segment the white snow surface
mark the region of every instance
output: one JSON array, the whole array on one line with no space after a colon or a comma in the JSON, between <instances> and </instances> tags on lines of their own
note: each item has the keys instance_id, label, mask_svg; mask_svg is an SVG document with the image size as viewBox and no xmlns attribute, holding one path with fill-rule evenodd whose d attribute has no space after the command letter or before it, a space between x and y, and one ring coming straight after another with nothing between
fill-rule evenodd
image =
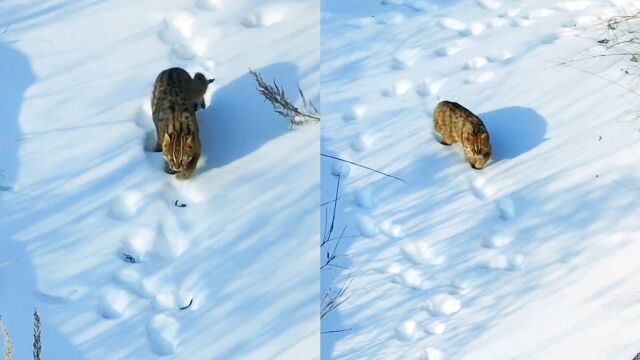
<instances>
[{"instance_id":1,"label":"white snow surface","mask_svg":"<svg viewBox=\"0 0 640 360\"><path fill-rule=\"evenodd\" d=\"M601 24L610 15L636 13L639 1L473 0L325 0L322 9L322 58L321 95L323 104L322 151L402 178L405 183L351 164L348 176L341 175L334 238L346 229L337 250L337 262L322 273L322 291L334 291L351 278L344 302L322 320L322 359L416 359L497 360L632 359L640 350L640 263L637 259L640 252L640 142L637 97L624 87L637 86L637 79L621 70L633 66L627 57L595 57L564 66L559 63L602 53L596 41L607 33ZM493 146L493 159L484 170L475 171L465 162L460 145L445 148L433 135L432 110L443 99L460 102L485 120ZM337 160L322 159L322 203L332 211L337 178L331 171ZM365 147L353 147L362 137L376 139ZM391 24L365 20L393 17L401 20ZM356 121L345 121L357 106L360 115ZM383 230L391 223L397 231L392 234Z\"/></svg>"},{"instance_id":2,"label":"white snow surface","mask_svg":"<svg viewBox=\"0 0 640 360\"><path fill-rule=\"evenodd\" d=\"M313 102L319 103L319 5L317 1L183 0L46 1L10 0L0 2L0 251L0 312L12 335L15 359L31 358L32 312L37 307L42 320L42 359L218 359L319 359L318 280L319 125L312 124L291 130L289 121L277 115L256 91L249 69L257 70L269 81L275 79L295 101L298 84ZM153 81L160 70L179 65L194 74L197 70L216 80L206 97L208 108L198 112L204 156L193 178L182 182L163 172L162 154L144 151L154 140L149 101ZM123 254L131 255L137 262L131 264Z\"/></svg>"}]
</instances>

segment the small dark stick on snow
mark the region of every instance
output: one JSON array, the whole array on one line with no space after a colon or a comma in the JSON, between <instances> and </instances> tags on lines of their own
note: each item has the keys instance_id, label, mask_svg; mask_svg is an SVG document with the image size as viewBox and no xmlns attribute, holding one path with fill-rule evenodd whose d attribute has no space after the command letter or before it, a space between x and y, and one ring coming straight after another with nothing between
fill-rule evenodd
<instances>
[{"instance_id":1,"label":"small dark stick on snow","mask_svg":"<svg viewBox=\"0 0 640 360\"><path fill-rule=\"evenodd\" d=\"M124 259L128 262L134 264L132 263L136 263L136 259L132 256L128 254L124 253L123 252Z\"/></svg>"},{"instance_id":2,"label":"small dark stick on snow","mask_svg":"<svg viewBox=\"0 0 640 360\"><path fill-rule=\"evenodd\" d=\"M193 297L188 304L188 305L181 307L180 306L180 310L185 310L191 307L193 303Z\"/></svg>"},{"instance_id":3,"label":"small dark stick on snow","mask_svg":"<svg viewBox=\"0 0 640 360\"><path fill-rule=\"evenodd\" d=\"M176 200L174 204L174 206L183 208L187 206L185 203L178 204L178 200Z\"/></svg>"}]
</instances>

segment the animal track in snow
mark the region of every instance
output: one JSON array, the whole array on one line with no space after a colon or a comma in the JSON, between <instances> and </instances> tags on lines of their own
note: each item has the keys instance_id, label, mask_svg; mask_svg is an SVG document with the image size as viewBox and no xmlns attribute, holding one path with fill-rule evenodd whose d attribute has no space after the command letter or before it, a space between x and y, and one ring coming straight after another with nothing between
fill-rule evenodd
<instances>
[{"instance_id":1,"label":"animal track in snow","mask_svg":"<svg viewBox=\"0 0 640 360\"><path fill-rule=\"evenodd\" d=\"M212 73L214 71L216 64L216 62L212 60L208 59L207 59L205 60L204 60L200 63L203 70L208 73ZM209 85L209 87L213 87L213 85ZM210 100L209 102L206 103L210 103Z\"/></svg>"},{"instance_id":2,"label":"animal track in snow","mask_svg":"<svg viewBox=\"0 0 640 360\"><path fill-rule=\"evenodd\" d=\"M507 60L513 57L513 53L509 50L507 49L487 56L487 59L491 62L498 62L502 61Z\"/></svg>"},{"instance_id":3,"label":"animal track in snow","mask_svg":"<svg viewBox=\"0 0 640 360\"><path fill-rule=\"evenodd\" d=\"M127 290L136 295L143 298L148 298L151 294L148 290L144 290L141 282L142 278L142 274L136 269L130 268L126 268L116 273L114 277L114 281L118 284L126 288Z\"/></svg>"},{"instance_id":4,"label":"animal track in snow","mask_svg":"<svg viewBox=\"0 0 640 360\"><path fill-rule=\"evenodd\" d=\"M393 56L392 61L392 68L398 70L408 69L412 67L416 62L419 58L420 50L416 48L408 48L399 51Z\"/></svg>"},{"instance_id":5,"label":"animal track in snow","mask_svg":"<svg viewBox=\"0 0 640 360\"><path fill-rule=\"evenodd\" d=\"M142 205L144 196L141 192L133 190L127 190L120 194L113 200L110 211L110 215L114 218L124 220L129 219L136 215L138 211Z\"/></svg>"},{"instance_id":6,"label":"animal track in snow","mask_svg":"<svg viewBox=\"0 0 640 360\"><path fill-rule=\"evenodd\" d=\"M158 294L164 290L164 286L169 280L166 272L161 271L156 273L151 274L145 277L141 277L135 285L137 286L137 292L141 297L146 298L153 299Z\"/></svg>"},{"instance_id":7,"label":"animal track in snow","mask_svg":"<svg viewBox=\"0 0 640 360\"><path fill-rule=\"evenodd\" d=\"M522 10L522 8L520 7L516 7L508 9L506 12L505 12L500 15L502 17L507 17L512 18L518 15Z\"/></svg>"},{"instance_id":8,"label":"animal track in snow","mask_svg":"<svg viewBox=\"0 0 640 360\"><path fill-rule=\"evenodd\" d=\"M354 140L352 141L351 146L352 149L357 152L361 152L366 150L369 149L374 142L374 138L371 136L366 134L363 134L356 136Z\"/></svg>"},{"instance_id":9,"label":"animal track in snow","mask_svg":"<svg viewBox=\"0 0 640 360\"><path fill-rule=\"evenodd\" d=\"M446 328L446 324L443 322L436 320L435 321L431 321L426 327L426 332L433 335L441 335L445 332Z\"/></svg>"},{"instance_id":10,"label":"animal track in snow","mask_svg":"<svg viewBox=\"0 0 640 360\"><path fill-rule=\"evenodd\" d=\"M374 19L371 17L364 17L360 18L352 19L346 22L346 25L356 28L364 28L374 23Z\"/></svg>"},{"instance_id":11,"label":"animal track in snow","mask_svg":"<svg viewBox=\"0 0 640 360\"><path fill-rule=\"evenodd\" d=\"M386 220L382 222L381 222L379 226L380 230L388 237L391 238L399 238L403 236L403 231L402 226L395 224L392 221Z\"/></svg>"},{"instance_id":12,"label":"animal track in snow","mask_svg":"<svg viewBox=\"0 0 640 360\"><path fill-rule=\"evenodd\" d=\"M394 274L392 281L410 288L415 289L421 290L425 289L429 286L423 278L421 273L417 270L413 269L405 269Z\"/></svg>"},{"instance_id":13,"label":"animal track in snow","mask_svg":"<svg viewBox=\"0 0 640 360\"><path fill-rule=\"evenodd\" d=\"M191 293L186 291L182 291L170 286L165 288L154 297L152 302L155 309L159 311L172 311L177 310L183 308L187 306L191 307L190 304L194 297Z\"/></svg>"},{"instance_id":14,"label":"animal track in snow","mask_svg":"<svg viewBox=\"0 0 640 360\"><path fill-rule=\"evenodd\" d=\"M385 25L390 25L397 24L401 23L404 19L404 17L401 13L395 12L391 12L393 13L389 13L380 15L376 18L378 23Z\"/></svg>"},{"instance_id":15,"label":"animal track in snow","mask_svg":"<svg viewBox=\"0 0 640 360\"><path fill-rule=\"evenodd\" d=\"M417 325L415 321L411 320L407 320L400 324L396 329L396 336L399 340L404 341L411 341L415 339L417 332Z\"/></svg>"},{"instance_id":16,"label":"animal track in snow","mask_svg":"<svg viewBox=\"0 0 640 360\"><path fill-rule=\"evenodd\" d=\"M490 71L483 71L471 75L464 81L469 84L474 84L483 83L492 80L494 77L494 73Z\"/></svg>"},{"instance_id":17,"label":"animal track in snow","mask_svg":"<svg viewBox=\"0 0 640 360\"><path fill-rule=\"evenodd\" d=\"M503 254L496 254L483 261L480 265L485 268L489 269L498 270L513 271L518 270L522 268L524 260L524 256L520 254L507 255Z\"/></svg>"},{"instance_id":18,"label":"animal track in snow","mask_svg":"<svg viewBox=\"0 0 640 360\"><path fill-rule=\"evenodd\" d=\"M154 252L166 259L177 259L188 247L188 238L178 223L174 221L165 221L160 225L161 229L154 243Z\"/></svg>"},{"instance_id":19,"label":"animal track in snow","mask_svg":"<svg viewBox=\"0 0 640 360\"><path fill-rule=\"evenodd\" d=\"M376 196L371 188L364 188L355 191L354 198L356 205L361 208L366 209L370 209L374 208L378 205L378 201Z\"/></svg>"},{"instance_id":20,"label":"animal track in snow","mask_svg":"<svg viewBox=\"0 0 640 360\"><path fill-rule=\"evenodd\" d=\"M203 55L207 47L207 40L199 37L195 37L184 43L173 44L172 51L175 57L181 60L190 60Z\"/></svg>"},{"instance_id":21,"label":"animal track in snow","mask_svg":"<svg viewBox=\"0 0 640 360\"><path fill-rule=\"evenodd\" d=\"M359 232L363 237L369 238L376 237L380 233L380 229L376 225L374 221L368 216L364 215L360 215L356 221Z\"/></svg>"},{"instance_id":22,"label":"animal track in snow","mask_svg":"<svg viewBox=\"0 0 640 360\"><path fill-rule=\"evenodd\" d=\"M476 0L477 4L482 7L489 10L494 10L500 8L502 4L500 1L494 0Z\"/></svg>"},{"instance_id":23,"label":"animal track in snow","mask_svg":"<svg viewBox=\"0 0 640 360\"><path fill-rule=\"evenodd\" d=\"M476 57L471 59L466 62L465 67L467 69L476 69L481 68L488 64L488 59L484 57Z\"/></svg>"},{"instance_id":24,"label":"animal track in snow","mask_svg":"<svg viewBox=\"0 0 640 360\"><path fill-rule=\"evenodd\" d=\"M536 9L531 11L526 15L522 17L529 19L542 18L547 17L553 14L555 11L550 9L544 8L540 9Z\"/></svg>"},{"instance_id":25,"label":"animal track in snow","mask_svg":"<svg viewBox=\"0 0 640 360\"><path fill-rule=\"evenodd\" d=\"M469 182L473 193L476 197L482 200L486 200L492 197L495 193L495 189L492 185L488 184L486 178L480 175L477 175L470 178Z\"/></svg>"},{"instance_id":26,"label":"animal track in snow","mask_svg":"<svg viewBox=\"0 0 640 360\"><path fill-rule=\"evenodd\" d=\"M468 25L464 22L456 19L450 18L440 18L442 19L438 20L438 25L446 29L447 29L459 32L463 32L468 29Z\"/></svg>"},{"instance_id":27,"label":"animal track in snow","mask_svg":"<svg viewBox=\"0 0 640 360\"><path fill-rule=\"evenodd\" d=\"M163 194L166 201L170 204L174 204L176 199L180 199L190 204L193 203L199 203L206 200L206 196L200 184L194 181L185 181L177 180L174 176L170 176L169 182L171 186L165 187ZM200 168L205 160L198 162L196 169Z\"/></svg>"},{"instance_id":28,"label":"animal track in snow","mask_svg":"<svg viewBox=\"0 0 640 360\"><path fill-rule=\"evenodd\" d=\"M432 347L428 347L425 351L425 353L423 359L426 360L443 360L443 353L439 350L436 348Z\"/></svg>"},{"instance_id":29,"label":"animal track in snow","mask_svg":"<svg viewBox=\"0 0 640 360\"><path fill-rule=\"evenodd\" d=\"M361 119L365 114L366 112L366 106L364 105L355 105L350 109L346 112L344 113L342 117L344 121L352 121Z\"/></svg>"},{"instance_id":30,"label":"animal track in snow","mask_svg":"<svg viewBox=\"0 0 640 360\"><path fill-rule=\"evenodd\" d=\"M197 0L197 5L200 9L204 10L215 11L222 9L223 7L222 1L218 0Z\"/></svg>"},{"instance_id":31,"label":"animal track in snow","mask_svg":"<svg viewBox=\"0 0 640 360\"><path fill-rule=\"evenodd\" d=\"M142 262L146 261L150 250L152 249L154 240L156 235L152 228L134 228L122 242L122 253L129 255L134 258L136 262Z\"/></svg>"},{"instance_id":32,"label":"animal track in snow","mask_svg":"<svg viewBox=\"0 0 640 360\"><path fill-rule=\"evenodd\" d=\"M523 18L515 18L511 20L511 26L514 27L526 27L531 26L534 22L534 21L529 19Z\"/></svg>"},{"instance_id":33,"label":"animal track in snow","mask_svg":"<svg viewBox=\"0 0 640 360\"><path fill-rule=\"evenodd\" d=\"M494 248L503 247L511 243L515 237L513 231L505 229L500 229L502 230L497 231L493 234L487 235L482 239L482 246L489 248Z\"/></svg>"},{"instance_id":34,"label":"animal track in snow","mask_svg":"<svg viewBox=\"0 0 640 360\"><path fill-rule=\"evenodd\" d=\"M446 46L440 48L435 51L435 54L442 57L445 57L453 55L459 52L463 49L463 47L462 43L458 42L454 43L454 44Z\"/></svg>"},{"instance_id":35,"label":"animal track in snow","mask_svg":"<svg viewBox=\"0 0 640 360\"><path fill-rule=\"evenodd\" d=\"M349 164L342 161L337 161L333 164L332 169L332 174L335 176L339 176L344 179L345 178L349 176L350 172L350 168Z\"/></svg>"},{"instance_id":36,"label":"animal track in snow","mask_svg":"<svg viewBox=\"0 0 640 360\"><path fill-rule=\"evenodd\" d=\"M464 35L471 36L476 36L482 33L485 29L485 25L480 22L471 22L473 23L469 24L468 28L462 32Z\"/></svg>"},{"instance_id":37,"label":"animal track in snow","mask_svg":"<svg viewBox=\"0 0 640 360\"><path fill-rule=\"evenodd\" d=\"M429 79L425 79L420 81L416 87L416 92L422 97L433 96L437 95L440 90L444 84L445 80L435 81Z\"/></svg>"},{"instance_id":38,"label":"animal track in snow","mask_svg":"<svg viewBox=\"0 0 640 360\"><path fill-rule=\"evenodd\" d=\"M401 248L402 254L406 260L416 264L429 265L438 265L444 262L444 256L436 256L433 251L426 242L418 241L416 242L410 242L403 244Z\"/></svg>"},{"instance_id":39,"label":"animal track in snow","mask_svg":"<svg viewBox=\"0 0 640 360\"><path fill-rule=\"evenodd\" d=\"M271 26L280 22L283 21L286 16L288 9L281 5L274 5L266 7L259 11L246 17L242 22L243 25L250 28L265 27Z\"/></svg>"},{"instance_id":40,"label":"animal track in snow","mask_svg":"<svg viewBox=\"0 0 640 360\"><path fill-rule=\"evenodd\" d=\"M507 221L512 220L516 216L515 203L510 197L505 197L501 199L496 203L500 216L500 219Z\"/></svg>"},{"instance_id":41,"label":"animal track in snow","mask_svg":"<svg viewBox=\"0 0 640 360\"><path fill-rule=\"evenodd\" d=\"M165 291L155 296L153 300L153 304L156 309L160 311L174 310L178 308L177 301L176 297L173 291Z\"/></svg>"},{"instance_id":42,"label":"animal track in snow","mask_svg":"<svg viewBox=\"0 0 640 360\"><path fill-rule=\"evenodd\" d=\"M158 35L161 40L168 45L172 46L177 43L184 43L193 36L193 29L194 19L192 15L187 12L180 12L164 19L163 26Z\"/></svg>"},{"instance_id":43,"label":"animal track in snow","mask_svg":"<svg viewBox=\"0 0 640 360\"><path fill-rule=\"evenodd\" d=\"M178 329L178 323L175 318L165 314L159 314L152 317L147 324L147 332L149 340L151 344L152 351L157 354L164 356L174 354L176 350L177 342L176 338Z\"/></svg>"},{"instance_id":44,"label":"animal track in snow","mask_svg":"<svg viewBox=\"0 0 640 360\"><path fill-rule=\"evenodd\" d=\"M459 275L458 275L451 281L451 285L455 290L456 294L463 295L469 293L479 281L483 280L485 269L483 268L475 268Z\"/></svg>"},{"instance_id":45,"label":"animal track in snow","mask_svg":"<svg viewBox=\"0 0 640 360\"><path fill-rule=\"evenodd\" d=\"M488 27L493 29L501 27L507 24L507 22L506 20L502 18L497 17L490 20L489 19Z\"/></svg>"},{"instance_id":46,"label":"animal track in snow","mask_svg":"<svg viewBox=\"0 0 640 360\"><path fill-rule=\"evenodd\" d=\"M425 289L429 286L424 280L421 273L416 270L411 268L407 269L403 266L397 263L393 263L387 267L385 271L387 274L391 275L391 282L403 285L413 289Z\"/></svg>"},{"instance_id":47,"label":"animal track in snow","mask_svg":"<svg viewBox=\"0 0 640 360\"><path fill-rule=\"evenodd\" d=\"M448 316L456 313L461 310L462 305L460 300L454 296L446 293L442 293L432 296L431 299L425 304L425 308L432 316Z\"/></svg>"},{"instance_id":48,"label":"animal track in snow","mask_svg":"<svg viewBox=\"0 0 640 360\"><path fill-rule=\"evenodd\" d=\"M389 97L397 96L401 96L405 94L413 87L413 83L411 81L407 80L401 80L397 82L393 85L393 86L387 89L383 90L383 95Z\"/></svg>"},{"instance_id":49,"label":"animal track in snow","mask_svg":"<svg viewBox=\"0 0 640 360\"><path fill-rule=\"evenodd\" d=\"M560 10L569 11L578 11L583 10L590 6L591 5L591 1L567 1L563 2L557 3L555 7Z\"/></svg>"},{"instance_id":50,"label":"animal track in snow","mask_svg":"<svg viewBox=\"0 0 640 360\"><path fill-rule=\"evenodd\" d=\"M103 318L108 319L114 319L119 318L124 314L127 307L131 299L128 293L123 290L114 288L106 290L102 295L99 302L100 310L100 314Z\"/></svg>"},{"instance_id":51,"label":"animal track in snow","mask_svg":"<svg viewBox=\"0 0 640 360\"><path fill-rule=\"evenodd\" d=\"M180 12L172 16L165 18L162 28L159 33L159 37L163 42L172 47L172 51L175 57L181 60L189 60L202 55L206 49L208 40L211 40L211 33L207 39L199 37L193 37L194 32L193 29L194 19L192 15L187 12Z\"/></svg>"}]
</instances>

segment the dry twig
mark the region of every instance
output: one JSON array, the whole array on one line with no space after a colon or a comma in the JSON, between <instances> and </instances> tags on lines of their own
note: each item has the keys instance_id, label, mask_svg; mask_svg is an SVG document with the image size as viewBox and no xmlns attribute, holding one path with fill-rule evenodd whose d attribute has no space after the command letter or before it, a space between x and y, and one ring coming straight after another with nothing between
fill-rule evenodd
<instances>
[{"instance_id":1,"label":"dry twig","mask_svg":"<svg viewBox=\"0 0 640 360\"><path fill-rule=\"evenodd\" d=\"M7 327L2 318L2 316L0 316L0 332L1 330L3 335L4 341L4 348L5 360L11 360L12 358L12 354L13 348L9 332Z\"/></svg>"},{"instance_id":2,"label":"dry twig","mask_svg":"<svg viewBox=\"0 0 640 360\"><path fill-rule=\"evenodd\" d=\"M34 309L34 315L33 313L34 321L34 331L33 354L33 359L36 360L40 360L41 350L41 327L40 318L38 313L36 309Z\"/></svg>"},{"instance_id":3,"label":"dry twig","mask_svg":"<svg viewBox=\"0 0 640 360\"><path fill-rule=\"evenodd\" d=\"M250 73L254 76L258 92L268 101L272 104L275 112L289 119L292 125L301 125L309 121L320 121L319 112L314 104L306 99L302 90L298 86L298 91L303 103L303 111L291 103L286 96L284 89L277 84L274 79L273 85L269 85L258 72L250 71Z\"/></svg>"}]
</instances>

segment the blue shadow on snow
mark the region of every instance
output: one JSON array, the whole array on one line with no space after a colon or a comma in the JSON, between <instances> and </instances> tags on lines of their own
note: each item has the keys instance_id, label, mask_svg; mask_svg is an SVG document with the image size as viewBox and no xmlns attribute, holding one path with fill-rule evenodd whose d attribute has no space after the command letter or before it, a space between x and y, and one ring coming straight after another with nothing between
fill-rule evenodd
<instances>
[{"instance_id":1,"label":"blue shadow on snow","mask_svg":"<svg viewBox=\"0 0 640 360\"><path fill-rule=\"evenodd\" d=\"M530 108L514 106L495 110L478 115L484 122L489 132L492 146L493 153L492 158L496 161L515 158L533 149L545 141L545 137L547 126L545 119L534 110Z\"/></svg>"},{"instance_id":2,"label":"blue shadow on snow","mask_svg":"<svg viewBox=\"0 0 640 360\"><path fill-rule=\"evenodd\" d=\"M204 111L198 112L203 154L207 155L207 162L206 169L224 166L253 152L271 140L285 134L290 129L290 122L272 110L272 106L258 93L253 75L247 73L216 90L213 95L210 103ZM266 83L272 83L274 79L281 86L292 102L298 98L298 67L291 63L276 63L260 69L254 70L262 75ZM210 77L215 77L214 74L206 74Z\"/></svg>"}]
</instances>

